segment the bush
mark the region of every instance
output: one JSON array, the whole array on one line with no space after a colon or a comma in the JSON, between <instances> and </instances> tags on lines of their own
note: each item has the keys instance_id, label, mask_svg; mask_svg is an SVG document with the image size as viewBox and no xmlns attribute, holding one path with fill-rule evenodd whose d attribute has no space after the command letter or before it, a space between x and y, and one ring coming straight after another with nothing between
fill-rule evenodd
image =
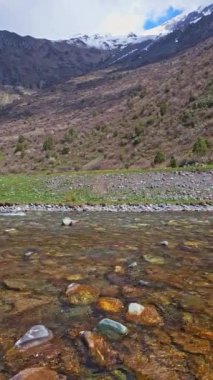
<instances>
[{"instance_id":1,"label":"bush","mask_svg":"<svg viewBox=\"0 0 213 380\"><path fill-rule=\"evenodd\" d=\"M197 139L193 146L193 150L192 148L193 153L198 155L201 156L202 156L206 154L210 147L210 146L209 142L205 139L200 137L200 138Z\"/></svg>"},{"instance_id":2,"label":"bush","mask_svg":"<svg viewBox=\"0 0 213 380\"><path fill-rule=\"evenodd\" d=\"M154 164L160 164L164 162L165 160L165 156L163 152L162 151L158 151L155 156L154 160Z\"/></svg>"},{"instance_id":3,"label":"bush","mask_svg":"<svg viewBox=\"0 0 213 380\"><path fill-rule=\"evenodd\" d=\"M53 149L53 140L52 135L51 137L50 135L46 137L43 144L43 150L48 151Z\"/></svg>"},{"instance_id":4,"label":"bush","mask_svg":"<svg viewBox=\"0 0 213 380\"><path fill-rule=\"evenodd\" d=\"M24 152L27 148L27 142L24 136L22 135L20 135L17 142L15 149L15 153L20 152L21 152L22 156L24 155Z\"/></svg>"},{"instance_id":5,"label":"bush","mask_svg":"<svg viewBox=\"0 0 213 380\"><path fill-rule=\"evenodd\" d=\"M63 155L67 155L69 152L69 147L66 146L62 148L61 153Z\"/></svg>"},{"instance_id":6,"label":"bush","mask_svg":"<svg viewBox=\"0 0 213 380\"><path fill-rule=\"evenodd\" d=\"M175 157L173 155L170 160L170 167L175 168L177 167L177 161Z\"/></svg>"},{"instance_id":7,"label":"bush","mask_svg":"<svg viewBox=\"0 0 213 380\"><path fill-rule=\"evenodd\" d=\"M168 106L166 102L167 101L165 101L161 103L160 106L160 112L161 116L164 116L167 112Z\"/></svg>"}]
</instances>

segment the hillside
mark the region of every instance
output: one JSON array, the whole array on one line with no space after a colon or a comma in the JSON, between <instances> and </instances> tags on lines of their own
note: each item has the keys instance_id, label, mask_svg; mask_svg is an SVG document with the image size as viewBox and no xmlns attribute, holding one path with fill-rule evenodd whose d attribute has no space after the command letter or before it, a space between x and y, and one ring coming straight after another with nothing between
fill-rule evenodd
<instances>
[{"instance_id":1,"label":"hillside","mask_svg":"<svg viewBox=\"0 0 213 380\"><path fill-rule=\"evenodd\" d=\"M156 152L160 150L165 158L161 165L168 165L174 155L178 164L184 161L211 162L211 141L213 113L212 109L213 99L212 57L213 37L194 47L168 60L135 69L118 71L113 67L87 74L70 80L64 83L36 92L2 87L1 91L0 136L0 147L1 155L0 164L1 172L12 172L49 170L62 171L67 170L136 167L149 167L153 165ZM193 146L200 136L205 147L192 153Z\"/></svg>"}]
</instances>

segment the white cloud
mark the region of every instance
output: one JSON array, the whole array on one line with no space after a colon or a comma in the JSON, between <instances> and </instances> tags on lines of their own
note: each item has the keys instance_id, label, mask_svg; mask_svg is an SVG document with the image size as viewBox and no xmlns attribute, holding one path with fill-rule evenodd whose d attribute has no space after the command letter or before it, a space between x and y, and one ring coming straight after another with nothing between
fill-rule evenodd
<instances>
[{"instance_id":1,"label":"white cloud","mask_svg":"<svg viewBox=\"0 0 213 380\"><path fill-rule=\"evenodd\" d=\"M14 0L0 0L0 26L2 31L4 29L17 32L22 35L29 34L38 37L44 37L53 39L68 38L74 34L83 33L87 34L100 33L125 34L131 32L137 32L141 31L144 23L147 18L156 18L164 14L167 8L171 6L185 10L190 10L202 5L207 5L212 2L208 0L110 0Z\"/></svg>"}]
</instances>

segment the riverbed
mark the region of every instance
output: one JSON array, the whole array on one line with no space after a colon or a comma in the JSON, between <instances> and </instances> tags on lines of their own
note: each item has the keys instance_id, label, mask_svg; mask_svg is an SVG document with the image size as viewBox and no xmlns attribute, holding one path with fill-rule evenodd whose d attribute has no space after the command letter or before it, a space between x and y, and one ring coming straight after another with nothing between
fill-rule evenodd
<instances>
[{"instance_id":1,"label":"riverbed","mask_svg":"<svg viewBox=\"0 0 213 380\"><path fill-rule=\"evenodd\" d=\"M70 227L64 227L61 223L67 212L32 212L0 215L0 379L9 379L26 368L45 366L70 379L129 380L212 380L211 356L213 335L212 327L212 287L213 283L212 266L212 230L213 213L207 212L121 213L91 212L83 213L72 213L71 218L80 222ZM52 334L51 339L20 351L14 344L34 325L44 325ZM99 322L106 318L118 322L127 328L127 332L121 336L110 335L98 328ZM70 284L81 285L81 289L93 289L93 297L84 302L76 296L74 301L67 290ZM147 311L146 317L135 317L128 312L130 303L140 305ZM88 341L85 331L91 332L92 346Z\"/></svg>"}]
</instances>

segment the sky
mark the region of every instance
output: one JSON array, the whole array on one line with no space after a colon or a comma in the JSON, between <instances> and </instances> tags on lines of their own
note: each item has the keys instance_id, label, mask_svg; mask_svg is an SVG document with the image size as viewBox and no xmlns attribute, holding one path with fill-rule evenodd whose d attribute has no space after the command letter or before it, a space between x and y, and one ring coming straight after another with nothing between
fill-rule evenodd
<instances>
[{"instance_id":1,"label":"sky","mask_svg":"<svg viewBox=\"0 0 213 380\"><path fill-rule=\"evenodd\" d=\"M66 39L77 34L93 34L97 33L102 34L125 35L131 32L140 34L145 29L149 29L169 19L173 16L179 14L183 11L189 11L195 9L199 6L209 5L213 1L205 0L0 0L0 30L7 30L15 32L21 35L31 35L35 37L53 39Z\"/></svg>"}]
</instances>

